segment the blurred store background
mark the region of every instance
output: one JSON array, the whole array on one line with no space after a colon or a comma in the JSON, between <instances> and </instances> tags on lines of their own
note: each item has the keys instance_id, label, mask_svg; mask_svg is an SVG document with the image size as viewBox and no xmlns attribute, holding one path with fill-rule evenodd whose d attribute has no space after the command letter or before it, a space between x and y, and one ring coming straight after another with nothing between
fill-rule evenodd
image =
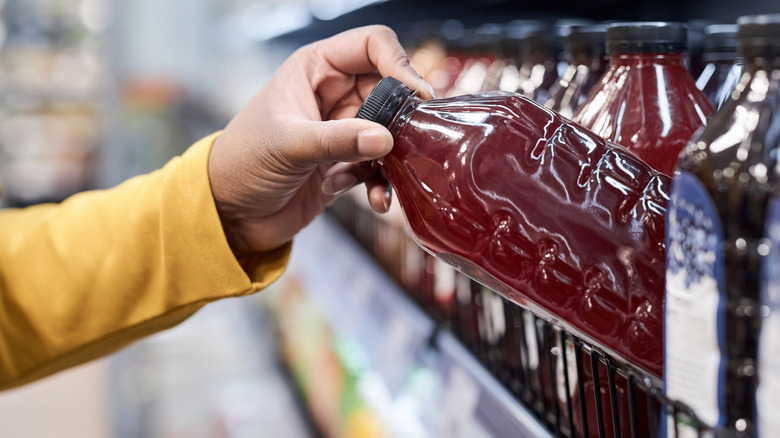
<instances>
[{"instance_id":1,"label":"blurred store background","mask_svg":"<svg viewBox=\"0 0 780 438\"><path fill-rule=\"evenodd\" d=\"M0 207L14 207L61 200L80 190L110 187L134 175L157 169L198 139L223 127L295 48L359 25L382 23L392 26L409 49L421 45L426 23L455 19L464 28L525 18L553 21L564 17L592 20L704 20L708 23L733 23L739 15L780 12L777 0L747 0L742 2L694 1L563 0L548 2L485 0L452 1L440 0L0 0L0 182L3 192ZM310 371L290 370L282 364L274 325L264 310L271 293L212 305L179 327L139 343L115 355L19 389L0 393L0 437L306 437L319 435L296 385ZM369 420L351 419L352 436L375 436ZM346 346L339 344L338 353L351 357ZM327 413L313 413L321 421ZM422 390L412 384L408 391ZM407 430L417 428L410 420Z\"/></svg>"}]
</instances>

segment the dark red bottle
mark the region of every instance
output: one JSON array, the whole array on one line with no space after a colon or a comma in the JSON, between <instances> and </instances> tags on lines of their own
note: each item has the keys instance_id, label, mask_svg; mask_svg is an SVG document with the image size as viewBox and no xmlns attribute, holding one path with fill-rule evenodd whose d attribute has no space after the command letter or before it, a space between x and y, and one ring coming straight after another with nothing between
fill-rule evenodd
<instances>
[{"instance_id":1,"label":"dark red bottle","mask_svg":"<svg viewBox=\"0 0 780 438\"><path fill-rule=\"evenodd\" d=\"M386 125L394 136L394 149L383 161L384 170L395 189L414 238L423 248L490 288L601 347L620 360L630 362L660 377L662 366L662 318L664 262L664 218L670 179L619 147L534 102L517 94L498 92L427 101L417 98L411 90L390 77L379 82L362 106L357 116Z\"/></svg>"},{"instance_id":2,"label":"dark red bottle","mask_svg":"<svg viewBox=\"0 0 780 438\"><path fill-rule=\"evenodd\" d=\"M687 36L685 24L675 23L621 23L609 25L606 35L606 46L610 59L610 67L597 86L592 90L573 120L590 129L607 140L626 147L655 169L668 175L672 175L679 154L696 130L703 125L714 109L706 97L696 86L685 65L684 58Z\"/></svg>"},{"instance_id":3,"label":"dark red bottle","mask_svg":"<svg viewBox=\"0 0 780 438\"><path fill-rule=\"evenodd\" d=\"M606 72L608 65L605 52L605 41L606 25L572 26L564 41L565 55L569 61L569 65L559 79L551 87L545 106L558 112L565 117L572 118L576 110L585 100L588 93Z\"/></svg>"}]
</instances>

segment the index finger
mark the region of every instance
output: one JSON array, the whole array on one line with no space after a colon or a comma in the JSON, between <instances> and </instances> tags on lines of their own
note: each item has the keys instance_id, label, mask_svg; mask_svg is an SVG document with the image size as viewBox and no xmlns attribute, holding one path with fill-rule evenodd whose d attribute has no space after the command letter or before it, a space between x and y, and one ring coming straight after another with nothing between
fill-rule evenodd
<instances>
[{"instance_id":1,"label":"index finger","mask_svg":"<svg viewBox=\"0 0 780 438\"><path fill-rule=\"evenodd\" d=\"M324 40L316 44L315 49L333 68L348 74L364 74L378 71L381 76L393 76L411 88L420 91L425 99L435 97L432 87L420 77L418 73L410 66L408 58L394 31L387 26L379 25L372 25L346 31Z\"/></svg>"}]
</instances>

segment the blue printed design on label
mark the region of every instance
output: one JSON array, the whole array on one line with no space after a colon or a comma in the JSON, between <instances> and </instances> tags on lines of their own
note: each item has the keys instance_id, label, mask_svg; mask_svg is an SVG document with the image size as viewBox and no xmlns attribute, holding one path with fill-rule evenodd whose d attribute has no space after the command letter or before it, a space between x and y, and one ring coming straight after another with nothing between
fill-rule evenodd
<instances>
[{"instance_id":1,"label":"blue printed design on label","mask_svg":"<svg viewBox=\"0 0 780 438\"><path fill-rule=\"evenodd\" d=\"M724 336L723 315L725 299L723 255L723 231L717 210L708 192L695 176L683 172L674 180L667 217L667 253L666 296L664 314L664 352L665 356L664 375L664 390L670 398L682 401L694 409L700 419L714 426L722 423L725 370L725 361L722 353L725 342Z\"/></svg>"}]
</instances>

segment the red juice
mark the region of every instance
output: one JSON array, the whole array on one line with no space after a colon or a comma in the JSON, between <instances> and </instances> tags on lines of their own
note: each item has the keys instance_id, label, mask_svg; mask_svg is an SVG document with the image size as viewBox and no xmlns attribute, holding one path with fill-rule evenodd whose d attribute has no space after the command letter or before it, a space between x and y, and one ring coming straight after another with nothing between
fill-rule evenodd
<instances>
[{"instance_id":1,"label":"red juice","mask_svg":"<svg viewBox=\"0 0 780 438\"><path fill-rule=\"evenodd\" d=\"M610 67L572 119L606 139L626 147L655 169L668 175L672 175L679 154L697 129L703 125L714 109L707 98L697 87L685 66L684 54L687 35L685 25L676 23L624 23L610 25L607 30L606 39L607 52L610 56Z\"/></svg>"},{"instance_id":2,"label":"red juice","mask_svg":"<svg viewBox=\"0 0 780 438\"><path fill-rule=\"evenodd\" d=\"M386 125L394 136L394 150L382 161L387 175L393 185L414 238L423 248L500 294L601 347L621 361L628 361L660 377L662 368L662 314L665 258L664 217L671 181L628 152L534 102L517 94L498 92L423 101L393 78L384 78L368 98L357 115Z\"/></svg>"}]
</instances>

